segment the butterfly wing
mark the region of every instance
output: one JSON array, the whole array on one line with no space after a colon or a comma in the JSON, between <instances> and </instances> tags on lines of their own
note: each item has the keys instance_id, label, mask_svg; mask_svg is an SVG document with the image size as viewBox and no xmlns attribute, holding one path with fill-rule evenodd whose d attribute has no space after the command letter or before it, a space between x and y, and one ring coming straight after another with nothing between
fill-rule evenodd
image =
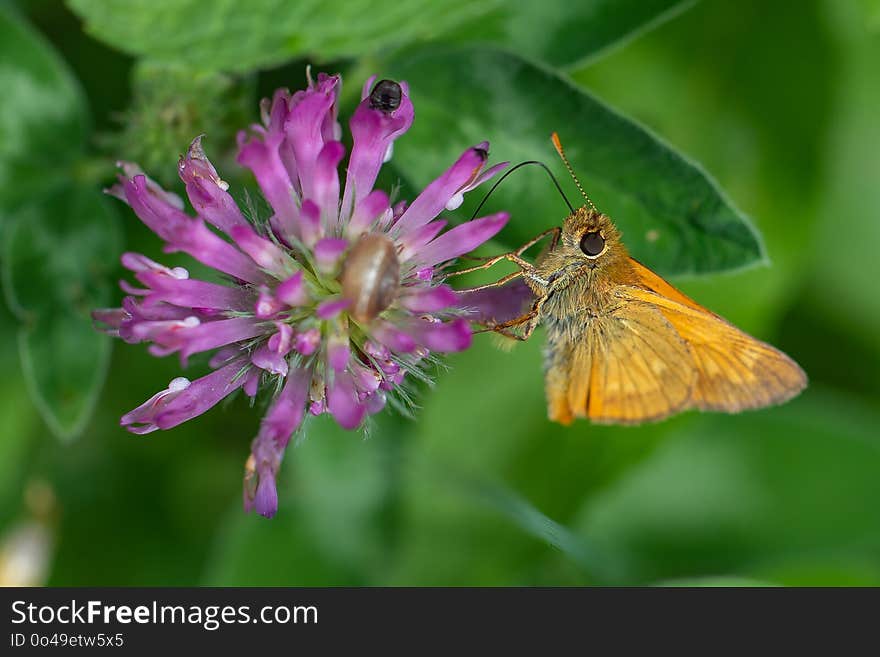
<instances>
[{"instance_id":1,"label":"butterfly wing","mask_svg":"<svg viewBox=\"0 0 880 657\"><path fill-rule=\"evenodd\" d=\"M656 274L633 259L631 262L639 280L639 286L620 286L618 296L627 303L640 302L654 306L688 345L697 376L689 405L700 409L733 412L782 403L799 393L807 384L806 376L800 367L784 353L765 343L752 337L690 299Z\"/></svg>"},{"instance_id":2,"label":"butterfly wing","mask_svg":"<svg viewBox=\"0 0 880 657\"><path fill-rule=\"evenodd\" d=\"M551 420L567 424L577 417L588 417L595 422L631 424L661 419L686 407L696 378L689 347L659 310L644 302L633 300L623 303L605 315L586 319L583 326L572 326L560 331L549 330L545 383L548 399L548 413Z\"/></svg>"}]
</instances>

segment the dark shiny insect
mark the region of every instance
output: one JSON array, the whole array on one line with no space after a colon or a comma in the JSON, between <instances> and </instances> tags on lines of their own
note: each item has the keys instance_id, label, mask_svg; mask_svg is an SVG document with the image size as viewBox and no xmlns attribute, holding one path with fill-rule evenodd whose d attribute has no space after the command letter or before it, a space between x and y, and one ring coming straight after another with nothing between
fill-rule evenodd
<instances>
[{"instance_id":1,"label":"dark shiny insect","mask_svg":"<svg viewBox=\"0 0 880 657\"><path fill-rule=\"evenodd\" d=\"M400 86L397 82L387 79L383 79L375 84L369 96L371 107L387 113L396 110L400 105L402 98L402 90Z\"/></svg>"}]
</instances>

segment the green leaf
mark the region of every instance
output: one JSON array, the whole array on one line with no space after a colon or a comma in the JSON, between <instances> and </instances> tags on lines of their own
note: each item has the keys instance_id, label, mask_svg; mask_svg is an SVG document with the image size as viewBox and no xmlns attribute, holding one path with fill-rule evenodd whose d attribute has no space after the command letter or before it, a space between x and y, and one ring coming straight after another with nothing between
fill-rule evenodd
<instances>
[{"instance_id":1,"label":"green leaf","mask_svg":"<svg viewBox=\"0 0 880 657\"><path fill-rule=\"evenodd\" d=\"M542 2L508 2L484 18L467 26L463 32L456 33L456 40L497 43L522 55L541 60L556 66L576 66L601 55L684 11L694 5L697 0L583 0L579 2L564 0L546 0Z\"/></svg>"},{"instance_id":2,"label":"green leaf","mask_svg":"<svg viewBox=\"0 0 880 657\"><path fill-rule=\"evenodd\" d=\"M573 534L569 521L585 499L617 479L681 421L645 426L622 437L620 427L598 426L583 422L567 427L548 422L541 365L541 337L515 345L509 354L492 345L494 336L477 336L471 350L448 357L449 371L439 376L435 387L424 397L412 438L405 441L409 450L404 469L405 531L396 552L394 585L554 585L578 583L619 583L627 580L625 555L603 549L587 534Z\"/></svg>"},{"instance_id":3,"label":"green leaf","mask_svg":"<svg viewBox=\"0 0 880 657\"><path fill-rule=\"evenodd\" d=\"M875 33L880 27L880 0L861 0L861 4L863 9L866 23L869 30Z\"/></svg>"},{"instance_id":4,"label":"green leaf","mask_svg":"<svg viewBox=\"0 0 880 657\"><path fill-rule=\"evenodd\" d=\"M507 487L502 485L464 479L460 482L463 493L468 494L470 500L481 501L507 518L524 532L554 547L579 566L583 572L590 576L592 581L609 582L618 576L618 566L611 555L599 552L583 537L576 534L543 513L539 509Z\"/></svg>"},{"instance_id":5,"label":"green leaf","mask_svg":"<svg viewBox=\"0 0 880 657\"><path fill-rule=\"evenodd\" d=\"M93 406L104 377L109 349L107 340L93 331L89 317L90 308L107 302L108 253L117 251L117 228L96 190L75 188L71 185L72 169L81 159L88 133L87 111L78 83L55 53L38 34L3 7L0 11L0 78L6 96L0 108L0 228L3 232L3 284L9 305L22 323L18 340L23 374L30 393L49 428L61 438L71 438L81 430Z\"/></svg>"},{"instance_id":6,"label":"green leaf","mask_svg":"<svg viewBox=\"0 0 880 657\"><path fill-rule=\"evenodd\" d=\"M0 387L0 417L4 418L0 426L0 526L9 523L21 509L21 494L31 458L30 448L33 443L33 430L39 422L39 418L29 403L26 392L20 382L14 323L0 303L0 369L4 374Z\"/></svg>"},{"instance_id":7,"label":"green leaf","mask_svg":"<svg viewBox=\"0 0 880 657\"><path fill-rule=\"evenodd\" d=\"M543 160L553 169L574 205L583 203L551 146L549 134L558 131L576 173L598 207L610 215L624 232L625 243L633 255L663 274L701 273L742 267L764 259L761 241L747 219L730 204L707 173L639 125L617 113L563 76L507 53L484 47L419 51L392 64L390 73L409 81L417 118L411 131L395 145L394 166L414 187L422 187L445 170L466 147L487 139L492 142L492 160ZM482 213L508 209L513 218L500 237L509 245L521 244L537 233L561 222L568 210L544 172L534 168L519 171L501 186ZM465 219L483 192L477 192L458 214Z\"/></svg>"},{"instance_id":8,"label":"green leaf","mask_svg":"<svg viewBox=\"0 0 880 657\"><path fill-rule=\"evenodd\" d=\"M363 440L360 434L341 429L329 416L307 419L303 432L305 438L287 448L278 487L280 501L278 513L271 521L254 514L244 515L239 502L231 512L228 525L221 530L201 581L206 585L238 586L269 585L311 586L316 585L362 585L370 583L367 573L381 571L390 553L387 532L383 526L383 514L395 481L393 455L394 437L406 431L402 421L389 412L375 417L376 440Z\"/></svg>"},{"instance_id":9,"label":"green leaf","mask_svg":"<svg viewBox=\"0 0 880 657\"><path fill-rule=\"evenodd\" d=\"M28 389L48 426L61 439L71 439L81 431L90 414L105 376L110 347L107 338L94 330L90 317L92 308L107 305L110 295L109 282L116 260L108 255L119 252L118 228L109 208L96 191L86 188L68 188L38 203L30 203L11 218L3 254L3 286L10 306L21 322L19 345L23 371Z\"/></svg>"},{"instance_id":10,"label":"green leaf","mask_svg":"<svg viewBox=\"0 0 880 657\"><path fill-rule=\"evenodd\" d=\"M463 0L441 3L430 0L304 0L297 2L282 2L278 0L253 0L245 4L235 0L215 0L208 6L201 0L69 0L68 5L82 17L90 34L128 53L167 62L187 61L191 66L214 70L244 71L276 65L290 59L307 55L328 59L360 55L413 41L433 38L487 13L497 2L477 3Z\"/></svg>"},{"instance_id":11,"label":"green leaf","mask_svg":"<svg viewBox=\"0 0 880 657\"><path fill-rule=\"evenodd\" d=\"M78 157L85 142L87 131L87 116L83 98L77 83L61 60L40 35L12 14L8 8L0 7L0 86L3 90L3 100L0 104L0 228L4 211L31 197L44 194L48 188L69 177L71 166Z\"/></svg>"},{"instance_id":12,"label":"green leaf","mask_svg":"<svg viewBox=\"0 0 880 657\"><path fill-rule=\"evenodd\" d=\"M880 37L864 30L854 6L836 3L830 14L844 48L840 75L835 78L838 86L834 121L830 127L823 159L827 166L823 189L825 197L818 210L820 218L813 235L812 257L817 266L812 267L810 279L804 284L809 301L829 323L844 326L875 350L880 351L877 335L880 330L880 296L874 292L869 282L880 276L880 260L876 256L876 246L880 240L880 190L874 174L880 167L880 129L875 110L880 102L880 89L874 65L880 56ZM826 266L827 242L824 219L829 216L853 217L835 238L835 252L845 255L834 259L833 266ZM880 30L880 2L878 2L878 26Z\"/></svg>"},{"instance_id":13,"label":"green leaf","mask_svg":"<svg viewBox=\"0 0 880 657\"><path fill-rule=\"evenodd\" d=\"M799 562L815 573L832 568L842 570L866 562L875 564L880 544L880 479L880 440L877 435L878 414L873 408L815 388L784 407L730 417L721 415L702 418L692 429L663 444L650 458L601 495L590 500L582 511L579 531L610 552L627 557L637 582L712 576L718 573L778 583L816 583L792 572Z\"/></svg>"}]
</instances>

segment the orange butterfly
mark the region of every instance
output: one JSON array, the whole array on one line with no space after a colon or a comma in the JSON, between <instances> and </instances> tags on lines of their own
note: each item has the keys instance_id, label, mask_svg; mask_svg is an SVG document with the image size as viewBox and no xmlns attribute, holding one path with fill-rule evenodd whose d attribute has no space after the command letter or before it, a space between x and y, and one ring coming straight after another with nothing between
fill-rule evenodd
<instances>
[{"instance_id":1,"label":"orange butterfly","mask_svg":"<svg viewBox=\"0 0 880 657\"><path fill-rule=\"evenodd\" d=\"M785 402L804 389L808 380L800 367L784 353L752 337L689 298L629 255L611 218L597 211L584 193L589 205L571 212L561 227L546 231L513 253L504 254L456 274L482 269L504 259L515 262L520 270L497 282L467 291L496 287L520 276L537 298L529 312L503 323L487 323L487 328L515 339L526 340L538 325L546 327L545 378L549 418L567 425L576 417L587 417L596 422L630 424L659 420L677 412L692 408L733 413ZM521 258L526 249L552 234L550 246L533 265ZM553 143L583 194L554 132Z\"/></svg>"}]
</instances>

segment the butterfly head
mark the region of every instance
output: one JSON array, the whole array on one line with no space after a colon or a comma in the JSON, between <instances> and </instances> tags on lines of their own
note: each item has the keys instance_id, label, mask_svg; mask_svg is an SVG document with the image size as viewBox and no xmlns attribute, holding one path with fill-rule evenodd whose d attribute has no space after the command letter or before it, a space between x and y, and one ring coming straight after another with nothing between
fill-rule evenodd
<instances>
[{"instance_id":1,"label":"butterfly head","mask_svg":"<svg viewBox=\"0 0 880 657\"><path fill-rule=\"evenodd\" d=\"M538 273L554 286L566 287L575 280L584 277L588 280L617 280L628 259L627 251L621 241L619 232L608 216L592 208L584 206L576 210L565 219L558 244L539 261Z\"/></svg>"},{"instance_id":2,"label":"butterfly head","mask_svg":"<svg viewBox=\"0 0 880 657\"><path fill-rule=\"evenodd\" d=\"M609 261L617 259L622 253L623 247L620 240L620 234L608 216L592 208L583 206L568 216L563 226L560 249L569 261L581 262L586 266L594 269Z\"/></svg>"}]
</instances>

